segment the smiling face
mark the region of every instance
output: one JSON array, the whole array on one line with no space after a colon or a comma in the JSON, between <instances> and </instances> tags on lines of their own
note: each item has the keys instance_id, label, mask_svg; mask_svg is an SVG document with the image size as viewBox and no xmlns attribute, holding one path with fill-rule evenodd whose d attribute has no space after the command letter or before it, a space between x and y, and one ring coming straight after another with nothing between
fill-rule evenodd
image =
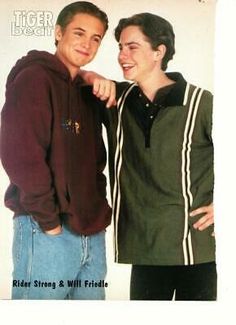
<instances>
[{"instance_id":1,"label":"smiling face","mask_svg":"<svg viewBox=\"0 0 236 325\"><path fill-rule=\"evenodd\" d=\"M158 50L153 50L150 44L147 39L138 26L128 26L122 30L120 35L119 46L120 50L118 58L119 63L123 71L125 79L134 81L140 83L148 79L155 73L161 69L161 64L162 56L158 55L160 54Z\"/></svg>"},{"instance_id":2,"label":"smiling face","mask_svg":"<svg viewBox=\"0 0 236 325\"><path fill-rule=\"evenodd\" d=\"M56 55L65 65L68 69L73 79L78 73L80 67L85 65L92 61L96 54L101 42L105 32L104 24L97 18L93 16L88 14L81 13L75 15L71 21L66 27L65 30L62 30L61 26L57 25L55 31L55 37L58 42L57 47Z\"/></svg>"}]
</instances>

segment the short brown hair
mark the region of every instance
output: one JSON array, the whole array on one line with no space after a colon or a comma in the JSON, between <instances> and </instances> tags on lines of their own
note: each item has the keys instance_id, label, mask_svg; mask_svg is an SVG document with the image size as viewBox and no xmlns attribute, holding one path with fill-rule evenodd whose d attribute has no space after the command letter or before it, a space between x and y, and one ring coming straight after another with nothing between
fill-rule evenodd
<instances>
[{"instance_id":1,"label":"short brown hair","mask_svg":"<svg viewBox=\"0 0 236 325\"><path fill-rule=\"evenodd\" d=\"M88 14L97 18L103 23L104 27L104 31L106 32L108 28L108 18L105 12L104 12L95 5L93 3L85 1L78 1L73 3L72 3L63 8L59 14L57 19L56 24L57 25L61 26L63 32L64 29L65 31L66 26L71 22L73 18L76 14L83 13ZM56 39L55 44L57 47L58 42Z\"/></svg>"}]
</instances>

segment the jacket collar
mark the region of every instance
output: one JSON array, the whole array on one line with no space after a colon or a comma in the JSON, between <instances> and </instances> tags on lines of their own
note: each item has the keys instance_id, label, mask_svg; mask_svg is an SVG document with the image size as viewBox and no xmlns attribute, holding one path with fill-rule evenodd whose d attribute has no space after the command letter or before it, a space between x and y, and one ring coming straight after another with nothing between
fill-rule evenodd
<instances>
[{"instance_id":1,"label":"jacket collar","mask_svg":"<svg viewBox=\"0 0 236 325\"><path fill-rule=\"evenodd\" d=\"M166 107L175 106L183 106L186 87L187 83L183 77L182 74L175 72L171 72L173 73L166 73L166 74L170 79L175 81L175 83L171 85L167 86L164 87L158 90L156 94L153 102L154 104L156 103L160 104L161 101L162 106ZM149 101L143 93L141 89L137 85L132 92L132 93L140 96L144 100Z\"/></svg>"},{"instance_id":2,"label":"jacket collar","mask_svg":"<svg viewBox=\"0 0 236 325\"><path fill-rule=\"evenodd\" d=\"M183 78L182 74L175 72L171 73L167 73L167 76L171 79L175 81L175 83L168 94L168 95L166 98L166 106L183 106L185 93L186 88L187 84L186 80Z\"/></svg>"}]
</instances>

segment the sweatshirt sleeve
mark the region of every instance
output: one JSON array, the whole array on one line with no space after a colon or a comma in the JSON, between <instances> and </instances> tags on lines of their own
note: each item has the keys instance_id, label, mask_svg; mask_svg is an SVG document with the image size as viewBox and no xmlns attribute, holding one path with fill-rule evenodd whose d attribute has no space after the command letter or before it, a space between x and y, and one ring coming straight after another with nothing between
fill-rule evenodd
<instances>
[{"instance_id":1,"label":"sweatshirt sleeve","mask_svg":"<svg viewBox=\"0 0 236 325\"><path fill-rule=\"evenodd\" d=\"M7 88L6 97L6 101L2 111L1 140L1 157L2 163L11 181L19 190L19 198L20 204L28 214L33 216L43 230L50 230L60 224L56 203L51 171L47 162L50 150L52 112L50 102L50 89L46 74L42 68L37 66L27 68L21 71L14 80Z\"/></svg>"}]
</instances>

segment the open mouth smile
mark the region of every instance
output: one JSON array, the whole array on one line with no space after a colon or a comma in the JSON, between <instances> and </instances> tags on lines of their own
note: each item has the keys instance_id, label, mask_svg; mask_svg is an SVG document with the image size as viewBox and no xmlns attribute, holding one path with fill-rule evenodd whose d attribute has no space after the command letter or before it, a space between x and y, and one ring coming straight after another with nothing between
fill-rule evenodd
<instances>
[{"instance_id":1,"label":"open mouth smile","mask_svg":"<svg viewBox=\"0 0 236 325\"><path fill-rule=\"evenodd\" d=\"M125 71L126 72L131 70L134 66L134 64L126 63L121 63L121 66L124 72Z\"/></svg>"}]
</instances>

